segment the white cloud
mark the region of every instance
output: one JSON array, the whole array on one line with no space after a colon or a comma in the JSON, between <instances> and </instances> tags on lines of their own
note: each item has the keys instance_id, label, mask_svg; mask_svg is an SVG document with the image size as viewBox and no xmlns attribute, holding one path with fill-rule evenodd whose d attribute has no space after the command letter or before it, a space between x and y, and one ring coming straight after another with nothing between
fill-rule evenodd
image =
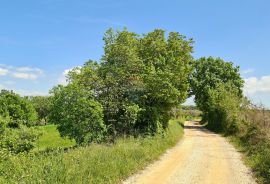
<instances>
[{"instance_id":1,"label":"white cloud","mask_svg":"<svg viewBox=\"0 0 270 184\"><path fill-rule=\"evenodd\" d=\"M30 80L35 80L42 76L43 75L43 71L41 69L33 67L18 67L6 65L0 64L0 76L7 76L15 78Z\"/></svg>"},{"instance_id":2,"label":"white cloud","mask_svg":"<svg viewBox=\"0 0 270 184\"><path fill-rule=\"evenodd\" d=\"M4 76L8 74L9 70L4 68L0 68L0 76Z\"/></svg>"},{"instance_id":3,"label":"white cloud","mask_svg":"<svg viewBox=\"0 0 270 184\"><path fill-rule=\"evenodd\" d=\"M14 72L13 74L12 72L12 76L15 78L24 79L36 80L39 76L37 74L27 73L18 72Z\"/></svg>"},{"instance_id":4,"label":"white cloud","mask_svg":"<svg viewBox=\"0 0 270 184\"><path fill-rule=\"evenodd\" d=\"M270 93L270 75L266 76L264 76L260 78L252 77L245 79L244 93L247 95L253 95L257 93Z\"/></svg>"}]
</instances>

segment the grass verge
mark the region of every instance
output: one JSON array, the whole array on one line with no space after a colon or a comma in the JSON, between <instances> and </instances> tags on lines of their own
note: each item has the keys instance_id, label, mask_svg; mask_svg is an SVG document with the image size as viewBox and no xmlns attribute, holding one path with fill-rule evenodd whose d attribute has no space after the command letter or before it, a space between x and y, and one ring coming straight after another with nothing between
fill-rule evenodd
<instances>
[{"instance_id":1,"label":"grass verge","mask_svg":"<svg viewBox=\"0 0 270 184\"><path fill-rule=\"evenodd\" d=\"M228 139L237 149L237 150L241 152L243 156L243 160L247 166L249 166L252 170L256 178L258 183L266 184L270 184L270 150L269 143L267 144L258 144L255 149L251 148L251 146L244 141L239 138L240 137L234 136L229 136Z\"/></svg>"},{"instance_id":2,"label":"grass verge","mask_svg":"<svg viewBox=\"0 0 270 184\"><path fill-rule=\"evenodd\" d=\"M175 145L182 136L183 134L183 127L178 119L169 122L169 127L165 134L152 137L133 139L135 138L119 139L115 144L110 146L106 145L100 145L94 144L87 147L83 147L70 150L67 153L62 150L55 151L16 155L17 156L8 155L0 151L0 182L3 183L65 183L69 184L80 183L104 184L117 183L143 168L150 163L158 158L167 149Z\"/></svg>"}]
</instances>

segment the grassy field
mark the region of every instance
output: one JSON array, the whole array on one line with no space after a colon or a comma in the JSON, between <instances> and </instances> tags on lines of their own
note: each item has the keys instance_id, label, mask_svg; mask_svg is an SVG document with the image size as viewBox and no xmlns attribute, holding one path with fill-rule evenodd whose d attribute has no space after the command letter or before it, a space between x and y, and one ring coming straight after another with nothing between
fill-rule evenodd
<instances>
[{"instance_id":1,"label":"grassy field","mask_svg":"<svg viewBox=\"0 0 270 184\"><path fill-rule=\"evenodd\" d=\"M183 135L183 127L179 120L173 120L175 121L170 121L168 130L162 135L157 135L153 137L141 138L135 138L119 139L115 144L111 145L92 144L92 145L85 147L75 148L68 151L58 150L47 152L37 152L29 154L22 154L14 156L10 155L5 155L0 152L0 162L2 163L0 166L0 183L52 183L56 184L64 183L71 184L78 183L103 184L118 183L132 174L143 168L150 163L158 158L167 149L175 145ZM43 141L42 146L46 145Z\"/></svg>"},{"instance_id":2,"label":"grassy field","mask_svg":"<svg viewBox=\"0 0 270 184\"><path fill-rule=\"evenodd\" d=\"M42 132L42 135L36 143L37 148L34 150L44 150L47 148L51 149L52 148L56 148L61 147L63 148L70 147L74 146L76 142L67 138L62 138L59 133L56 127L56 125L48 125L44 126L41 126L37 128Z\"/></svg>"}]
</instances>

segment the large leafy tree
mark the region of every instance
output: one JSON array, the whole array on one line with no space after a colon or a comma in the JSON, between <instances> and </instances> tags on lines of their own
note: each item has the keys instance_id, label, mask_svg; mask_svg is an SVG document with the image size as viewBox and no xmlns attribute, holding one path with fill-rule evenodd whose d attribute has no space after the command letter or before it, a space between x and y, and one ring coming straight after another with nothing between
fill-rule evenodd
<instances>
[{"instance_id":1,"label":"large leafy tree","mask_svg":"<svg viewBox=\"0 0 270 184\"><path fill-rule=\"evenodd\" d=\"M116 135L129 134L136 132L145 132L154 133L167 127L169 116L169 112L171 108L186 100L188 88L188 76L191 69L192 55L191 57L193 41L188 39L176 32L171 32L167 38L164 31L159 29L144 35L140 35L126 30L116 32L110 29L105 33L104 40L105 44L104 49L104 54L101 60L100 64L92 61L87 62L82 68L77 68L70 72L69 77L70 83L75 83L88 90L92 91L96 100L102 104L104 111L104 121L109 129L109 132Z\"/></svg>"},{"instance_id":2,"label":"large leafy tree","mask_svg":"<svg viewBox=\"0 0 270 184\"><path fill-rule=\"evenodd\" d=\"M204 112L204 120L209 119L208 115L211 110L212 106L210 102L212 97L211 95L211 91L215 90L221 86L227 91L233 91L234 94L240 98L242 97L242 89L244 82L240 75L239 68L238 66L235 67L232 62L227 62L219 58L207 57L209 58L201 58L194 62L194 69L190 76L190 80L191 90L190 94L195 96L195 101L199 109Z\"/></svg>"},{"instance_id":3,"label":"large leafy tree","mask_svg":"<svg viewBox=\"0 0 270 184\"><path fill-rule=\"evenodd\" d=\"M176 32L170 32L168 38L165 37L165 31L157 29L145 35L140 39L139 52L140 57L143 61L145 68L145 72L143 76L143 81L145 85L144 93L141 102L140 102L144 109L143 113L138 124L155 132L161 128L166 128L169 118L168 112L175 106L183 102L187 98L188 83L187 78L191 70L192 55L191 57L193 40L188 40L183 36Z\"/></svg>"}]
</instances>

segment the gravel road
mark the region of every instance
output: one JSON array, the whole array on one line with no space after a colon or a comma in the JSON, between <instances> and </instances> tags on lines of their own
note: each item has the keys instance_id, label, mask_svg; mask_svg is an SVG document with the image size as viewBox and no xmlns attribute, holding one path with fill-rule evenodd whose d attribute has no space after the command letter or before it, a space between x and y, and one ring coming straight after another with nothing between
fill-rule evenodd
<instances>
[{"instance_id":1,"label":"gravel road","mask_svg":"<svg viewBox=\"0 0 270 184\"><path fill-rule=\"evenodd\" d=\"M242 162L240 153L237 152L233 146L226 141L226 139L203 128L202 126L195 122L186 122L185 127L185 134L183 139L173 148L169 150L156 162L149 166L144 170L127 179L123 184L252 184L256 183L250 171Z\"/></svg>"}]
</instances>

